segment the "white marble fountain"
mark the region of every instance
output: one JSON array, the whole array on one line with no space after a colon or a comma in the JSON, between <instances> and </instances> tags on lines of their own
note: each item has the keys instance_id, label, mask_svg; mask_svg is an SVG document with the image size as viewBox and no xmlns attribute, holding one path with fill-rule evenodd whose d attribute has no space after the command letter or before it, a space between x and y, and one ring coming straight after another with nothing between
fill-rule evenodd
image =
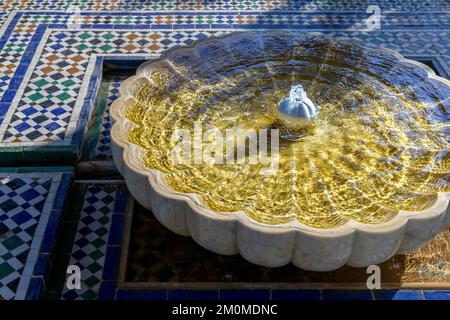
<instances>
[{"instance_id":1,"label":"white marble fountain","mask_svg":"<svg viewBox=\"0 0 450 320\"><path fill-rule=\"evenodd\" d=\"M345 38L331 38L323 34L288 31L238 33L204 40L193 46L171 49L160 58L143 64L134 76L126 80L120 88L121 97L113 104L111 112L114 123L112 134L114 161L134 198L153 213L159 222L177 234L191 237L204 248L223 255L241 254L248 261L262 266L277 267L291 263L306 270L331 271L346 265L361 267L382 263L394 255L417 249L430 241L442 230L450 227L449 201L450 197L450 82L435 75L430 68L387 49L371 48L361 42ZM281 133L279 171L270 177L257 174L258 165L194 164L179 166L170 163L172 130L190 126L194 120L223 129L235 127L278 129Z\"/></svg>"}]
</instances>

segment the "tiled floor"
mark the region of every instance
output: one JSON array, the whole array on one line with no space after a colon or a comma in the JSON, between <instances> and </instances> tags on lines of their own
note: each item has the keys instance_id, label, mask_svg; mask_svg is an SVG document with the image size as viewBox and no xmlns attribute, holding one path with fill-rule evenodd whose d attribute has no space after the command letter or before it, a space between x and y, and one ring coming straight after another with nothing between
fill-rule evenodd
<instances>
[{"instance_id":1,"label":"tiled floor","mask_svg":"<svg viewBox=\"0 0 450 320\"><path fill-rule=\"evenodd\" d=\"M70 300L77 299L87 300L92 299L98 299L101 287L104 281L108 280L112 262L112 252L118 250L120 243L120 238L111 230L121 225L125 208L123 196L117 194L125 192L123 185L109 185L89 184L84 186L85 190L81 211L70 257L69 265L77 265L81 268L81 272L83 283L81 290L70 290L64 287L61 298Z\"/></svg>"},{"instance_id":2,"label":"tiled floor","mask_svg":"<svg viewBox=\"0 0 450 320\"><path fill-rule=\"evenodd\" d=\"M71 209L65 217L62 226L64 238L58 246L54 264L48 286L47 298L70 300L82 300L105 299L114 298L118 271L125 211L128 199L128 193L122 181L110 181L106 183L99 182L76 182L71 191L72 195L69 206ZM78 290L71 290L65 285L67 278L66 269L68 265L77 266L81 269L82 287Z\"/></svg>"},{"instance_id":3,"label":"tiled floor","mask_svg":"<svg viewBox=\"0 0 450 320\"><path fill-rule=\"evenodd\" d=\"M63 200L67 194L73 174L71 168L54 168L50 169L40 168L0 169L0 296L4 299L17 299L34 298L39 296L39 291L43 289L45 274L48 270L49 258L53 248L58 224L60 220L63 206Z\"/></svg>"},{"instance_id":4,"label":"tiled floor","mask_svg":"<svg viewBox=\"0 0 450 320\"><path fill-rule=\"evenodd\" d=\"M55 242L65 248L55 262L61 269L47 288L53 298L60 294L66 299L81 299L142 297L169 298L186 296L186 292L116 292L116 278L106 266L114 265L121 231L114 222L124 212L121 208L126 198L122 185L86 182L73 185L73 192L68 192L74 161L79 160L111 160L109 107L117 95L121 78L103 78L103 66L113 59L145 59L157 56L172 46L188 45L199 39L239 30L277 28L295 29L300 32L319 31L363 39L375 46L384 46L414 57L432 57L441 65L443 73L450 74L450 3L445 0L406 1L402 0L358 1L287 1L239 0L201 1L80 0L76 1L48 0L3 0L0 4L0 165L12 167L20 165L36 166L65 165L70 167L0 169L0 299L38 298L43 296L44 283L48 270L48 255ZM81 265L87 287L75 293L63 288L65 276L63 263ZM402 292L380 292L375 298L410 299L439 297L448 299L448 292ZM367 32L365 22L371 13L365 12L369 4L379 4L382 13L381 30ZM57 241L53 241L60 219L61 206L65 199L70 203L76 203L66 211L62 228L71 232L61 232ZM306 292L270 292L269 298L304 297ZM348 297L348 292L319 292L319 298ZM196 293L198 297L217 297L206 292ZM216 295L221 298L239 293L226 292ZM372 298L373 294L362 293L361 297ZM268 291L254 293L266 296ZM361 296L352 292L353 297Z\"/></svg>"}]
</instances>

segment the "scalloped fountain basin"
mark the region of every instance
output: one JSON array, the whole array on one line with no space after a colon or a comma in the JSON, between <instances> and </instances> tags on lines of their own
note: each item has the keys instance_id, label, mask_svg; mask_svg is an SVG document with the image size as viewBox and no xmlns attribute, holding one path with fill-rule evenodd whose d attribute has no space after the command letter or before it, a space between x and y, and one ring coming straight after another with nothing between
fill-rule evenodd
<instances>
[{"instance_id":1,"label":"scalloped fountain basin","mask_svg":"<svg viewBox=\"0 0 450 320\"><path fill-rule=\"evenodd\" d=\"M450 135L450 84L424 65L404 58L388 49L373 49L356 40L285 31L252 33L238 33L199 42L193 47L170 50L159 59L150 61L139 68L137 75L125 81L121 88L121 98L114 103L111 113L115 122L112 132L114 160L135 199L152 211L161 223L176 233L192 236L201 246L221 254L240 254L253 263L274 267L290 263L307 270L324 271L334 270L345 264L360 267L383 262L395 254L415 249L425 244L450 223L448 208L450 185L449 139ZM259 174L265 163L174 163L172 151L174 147L173 133L175 129L192 130L197 123L224 131L228 129L276 130L280 132L279 163L275 174ZM289 94L291 86L302 84L308 97L320 110L307 125L295 131L280 114L279 105Z\"/></svg>"}]
</instances>

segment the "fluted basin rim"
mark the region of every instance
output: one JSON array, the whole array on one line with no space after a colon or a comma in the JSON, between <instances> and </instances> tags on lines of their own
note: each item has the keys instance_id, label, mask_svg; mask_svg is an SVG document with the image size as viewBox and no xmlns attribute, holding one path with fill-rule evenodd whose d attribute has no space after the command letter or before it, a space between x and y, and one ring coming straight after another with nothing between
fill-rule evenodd
<instances>
[{"instance_id":1,"label":"fluted basin rim","mask_svg":"<svg viewBox=\"0 0 450 320\"><path fill-rule=\"evenodd\" d=\"M129 142L127 135L130 129L136 125L127 119L123 104L126 99L130 98L126 89L128 85L143 77L148 67L158 61L166 59L173 51L194 47L203 42L212 41L219 41L229 34L197 41L193 46L172 48L162 54L160 58L151 60L141 65L137 70L137 74L124 81L120 88L120 96L111 106L111 115L114 123L111 131L114 159L119 171L125 178L127 185L134 183L127 178L133 176L144 177L152 190L162 197L178 203L182 202L190 208L189 212L179 214L196 215L196 219L206 219L212 223L230 222L239 224L239 228L247 229L257 234L274 236L291 232L319 238L331 242L345 236L351 236L354 250L356 239L354 239L356 233L377 237L386 234L396 234L399 238L398 242L388 255L376 263L382 262L394 254L400 252L408 251L412 247L411 242L426 239L431 240L436 233L450 225L448 205L450 198L450 192L440 192L433 205L421 211L406 211L400 210L396 216L386 222L375 224L368 224L350 220L343 224L332 228L317 228L306 225L295 219L287 223L272 225L262 223L252 219L242 211L230 212L217 212L203 205L198 195L191 193L180 193L169 188L164 182L164 176L162 172L145 167L140 160L143 151L140 147ZM400 54L390 49L369 47L359 40L343 37L333 38L334 40L354 42L370 50L383 50L388 55L394 56L400 64L413 64L426 71L427 77L438 81L444 85L450 87L450 81L436 75L431 68L419 62L405 58ZM373 265L373 261L364 261L360 259L352 259L352 251L341 265L346 263L355 266ZM196 230L188 230L187 233L203 246L213 251L224 254L221 250L216 250L198 240L202 236L194 234ZM417 230L417 223L425 226L439 220L439 225L432 230L427 229ZM261 262L243 255L246 259L258 264L268 266L276 266L270 263L271 256ZM334 270L335 267L309 267L305 269L320 271ZM177 226L171 226L164 223L169 229L177 232ZM130 192L138 200L144 196ZM325 37L329 37L321 33L309 33ZM276 31L288 34L296 31ZM291 260L295 264L303 268L304 266ZM152 211L157 210L152 203ZM242 254L239 244L237 250ZM408 230L412 230L413 234L408 234ZM364 247L364 242L357 245ZM416 238L420 233L420 240Z\"/></svg>"}]
</instances>

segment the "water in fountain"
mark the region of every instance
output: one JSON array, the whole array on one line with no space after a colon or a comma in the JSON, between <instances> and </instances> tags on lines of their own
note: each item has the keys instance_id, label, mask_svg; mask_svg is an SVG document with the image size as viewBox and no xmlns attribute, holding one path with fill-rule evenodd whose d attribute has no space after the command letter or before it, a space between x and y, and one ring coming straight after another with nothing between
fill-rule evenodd
<instances>
[{"instance_id":1,"label":"water in fountain","mask_svg":"<svg viewBox=\"0 0 450 320\"><path fill-rule=\"evenodd\" d=\"M424 69L413 64L401 64L396 56L382 50L372 50L355 43L305 35L290 37L279 36L275 33L262 37L254 35L244 39L229 39L227 44L211 46L204 44L168 57L155 65L152 72L132 90L134 98L129 101L127 117L139 126L129 133L130 140L146 150L145 166L165 172L167 185L177 191L199 194L204 205L218 212L243 211L257 221L270 224L284 223L296 219L305 224L320 228L334 227L352 219L366 223L379 223L389 220L401 210L421 210L435 203L437 192L450 191L450 108L449 104L450 88L428 78ZM194 121L200 121L207 127L215 127L223 130L231 128L279 128L286 125L279 117L279 103L288 96L292 85L301 84L314 105L303 101L305 119L313 120L314 129L297 140L281 141L279 171L274 175L265 176L258 174L263 164L229 164L223 165L205 164L173 164L170 151L175 147L171 137L174 128L192 129ZM315 105L320 105L320 112L310 108Z\"/></svg>"}]
</instances>

